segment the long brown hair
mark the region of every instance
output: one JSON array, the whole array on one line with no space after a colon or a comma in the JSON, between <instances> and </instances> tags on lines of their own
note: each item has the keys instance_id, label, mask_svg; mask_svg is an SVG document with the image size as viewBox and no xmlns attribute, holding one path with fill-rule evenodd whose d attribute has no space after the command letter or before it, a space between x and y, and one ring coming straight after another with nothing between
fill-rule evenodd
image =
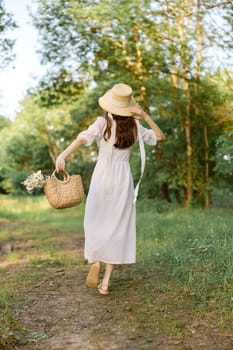
<instances>
[{"instance_id":1,"label":"long brown hair","mask_svg":"<svg viewBox=\"0 0 233 350\"><path fill-rule=\"evenodd\" d=\"M121 116L113 114L112 113L113 118L116 122L116 141L114 145L116 148L123 149L127 148L133 145L136 139L137 135L137 126L134 118L130 117ZM106 128L103 135L106 142L111 136L111 130L112 122L110 117L109 117L107 112L106 111L105 116L107 123Z\"/></svg>"}]
</instances>

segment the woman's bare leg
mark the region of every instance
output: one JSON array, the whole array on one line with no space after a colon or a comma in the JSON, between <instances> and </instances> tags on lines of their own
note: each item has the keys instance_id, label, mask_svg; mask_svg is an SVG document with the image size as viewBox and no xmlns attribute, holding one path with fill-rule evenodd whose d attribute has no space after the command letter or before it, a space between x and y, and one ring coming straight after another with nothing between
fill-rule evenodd
<instances>
[{"instance_id":1,"label":"woman's bare leg","mask_svg":"<svg viewBox=\"0 0 233 350\"><path fill-rule=\"evenodd\" d=\"M109 282L114 268L114 265L112 264L106 264L105 267L105 271L104 275L101 285L102 292L103 291L105 292L108 291L109 286Z\"/></svg>"}]
</instances>

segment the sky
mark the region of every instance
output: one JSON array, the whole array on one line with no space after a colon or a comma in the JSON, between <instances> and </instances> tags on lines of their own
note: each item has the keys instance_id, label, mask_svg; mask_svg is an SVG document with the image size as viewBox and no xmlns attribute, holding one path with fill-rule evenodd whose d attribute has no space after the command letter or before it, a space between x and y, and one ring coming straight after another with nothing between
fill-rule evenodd
<instances>
[{"instance_id":1,"label":"sky","mask_svg":"<svg viewBox=\"0 0 233 350\"><path fill-rule=\"evenodd\" d=\"M38 41L36 29L32 25L32 21L28 13L27 6L33 8L32 0L5 0L5 6L7 10L13 14L18 27L12 32L11 36L16 39L14 50L16 58L5 70L0 72L0 115L8 117L13 119L17 110L20 108L20 102L26 94L27 89L36 85L40 77L42 77L45 73L45 67L41 66L39 56L36 52L38 48L37 41Z\"/></svg>"}]
</instances>

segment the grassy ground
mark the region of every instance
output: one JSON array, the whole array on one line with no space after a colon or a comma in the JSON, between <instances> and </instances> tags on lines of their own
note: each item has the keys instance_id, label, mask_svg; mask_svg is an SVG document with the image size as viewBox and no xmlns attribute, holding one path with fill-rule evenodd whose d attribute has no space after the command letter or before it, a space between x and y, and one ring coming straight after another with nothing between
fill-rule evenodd
<instances>
[{"instance_id":1,"label":"grassy ground","mask_svg":"<svg viewBox=\"0 0 233 350\"><path fill-rule=\"evenodd\" d=\"M138 228L139 236L138 247L140 260L144 262L145 267L156 264L160 264L163 268L165 274L194 299L208 304L220 306L221 316L224 320L228 319L233 321L233 221L232 210L220 209L211 209L207 211L195 209L189 211L182 209L173 210L167 206L154 208L150 202L140 202L138 206ZM141 225L143 221L147 225Z\"/></svg>"},{"instance_id":2,"label":"grassy ground","mask_svg":"<svg viewBox=\"0 0 233 350\"><path fill-rule=\"evenodd\" d=\"M172 336L170 349L188 349L187 345L181 346L188 334L205 333L209 325L219 334L225 334L227 338L219 340L222 349L231 349L228 332L233 320L233 240L232 229L233 225L232 210L212 209L205 211L194 209L189 211L150 201L139 201L137 205L138 263L125 272L120 269L115 271L113 281L113 298L117 296L112 317L116 328L118 323L130 341L141 345L132 349L152 349L153 334L157 334L157 340L165 336ZM87 267L82 259L83 229L82 225L84 206L61 211L50 208L43 197L12 198L2 195L0 211L1 238L0 249L0 275L1 279L0 300L0 349L13 349L21 344L34 343L33 347L48 335L44 332L30 332L21 325L22 316L17 318L17 310L22 308L22 295L26 295L33 286L41 286L51 280L51 272L54 280L54 275L65 269L70 272L64 279L64 284L68 283L75 291L74 278L74 271L80 271L80 276L85 275ZM189 341L189 349L199 349L196 343L192 348ZM109 318L110 305L105 311ZM128 300L129 286L132 291ZM144 336L145 345L142 340L142 332Z\"/></svg>"}]
</instances>

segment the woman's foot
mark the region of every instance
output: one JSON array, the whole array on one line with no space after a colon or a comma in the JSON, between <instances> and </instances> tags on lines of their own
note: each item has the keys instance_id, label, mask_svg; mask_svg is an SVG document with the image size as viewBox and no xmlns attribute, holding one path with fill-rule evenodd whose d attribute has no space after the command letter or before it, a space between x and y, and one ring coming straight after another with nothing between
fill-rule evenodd
<instances>
[{"instance_id":1,"label":"woman's foot","mask_svg":"<svg viewBox=\"0 0 233 350\"><path fill-rule=\"evenodd\" d=\"M105 267L105 271L104 276L102 280L102 281L98 287L100 294L105 294L103 295L109 294L109 289L110 279L113 271L114 265L112 264L106 263Z\"/></svg>"},{"instance_id":2,"label":"woman's foot","mask_svg":"<svg viewBox=\"0 0 233 350\"><path fill-rule=\"evenodd\" d=\"M100 268L100 264L92 264L90 268L89 272L86 279L86 285L91 288L96 288L98 284L99 278Z\"/></svg>"},{"instance_id":3,"label":"woman's foot","mask_svg":"<svg viewBox=\"0 0 233 350\"><path fill-rule=\"evenodd\" d=\"M105 295L109 294L109 289L108 285L107 285L100 283L98 287L98 289L99 293Z\"/></svg>"}]
</instances>

